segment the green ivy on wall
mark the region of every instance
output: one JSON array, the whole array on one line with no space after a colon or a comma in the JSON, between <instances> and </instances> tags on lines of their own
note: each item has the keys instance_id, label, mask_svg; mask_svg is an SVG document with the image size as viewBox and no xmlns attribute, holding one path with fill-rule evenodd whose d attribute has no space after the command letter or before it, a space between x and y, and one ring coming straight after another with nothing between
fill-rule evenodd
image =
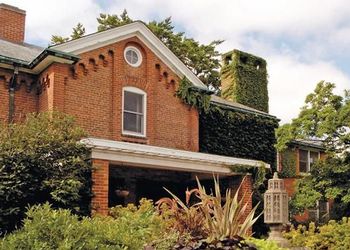
<instances>
[{"instance_id":1,"label":"green ivy on wall","mask_svg":"<svg viewBox=\"0 0 350 250\"><path fill-rule=\"evenodd\" d=\"M279 153L280 155L282 170L279 175L283 178L287 178L296 177L297 173L296 172L296 162L297 160L296 156L296 152L293 150L287 149L282 152Z\"/></svg>"},{"instance_id":2,"label":"green ivy on wall","mask_svg":"<svg viewBox=\"0 0 350 250\"><path fill-rule=\"evenodd\" d=\"M268 77L265 60L259 57L238 50L234 50L222 56L224 57L224 65L221 70L222 82L222 96L227 99L236 102L243 104L261 111L268 112L268 100L269 102L267 86L268 82L267 77Z\"/></svg>"},{"instance_id":3,"label":"green ivy on wall","mask_svg":"<svg viewBox=\"0 0 350 250\"><path fill-rule=\"evenodd\" d=\"M210 94L197 91L185 77L180 83L176 95L180 98L187 104L198 109L200 113L199 126L200 135L199 139L200 151L202 152L241 158L260 160L270 164L274 172L276 168L276 151L274 145L276 143L275 134L275 130L278 126L278 121L272 117L268 117L253 113L246 113L242 111L236 111L222 108L210 102Z\"/></svg>"}]
</instances>

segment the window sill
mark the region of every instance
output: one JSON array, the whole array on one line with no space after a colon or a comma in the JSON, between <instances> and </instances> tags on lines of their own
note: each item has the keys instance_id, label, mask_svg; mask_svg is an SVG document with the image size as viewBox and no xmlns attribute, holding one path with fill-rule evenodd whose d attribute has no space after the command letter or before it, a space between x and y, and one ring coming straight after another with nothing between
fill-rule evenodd
<instances>
[{"instance_id":1,"label":"window sill","mask_svg":"<svg viewBox=\"0 0 350 250\"><path fill-rule=\"evenodd\" d=\"M124 133L120 136L122 136L122 141L126 142L137 143L144 144L148 144L148 138L144 136L140 135L126 134Z\"/></svg>"}]
</instances>

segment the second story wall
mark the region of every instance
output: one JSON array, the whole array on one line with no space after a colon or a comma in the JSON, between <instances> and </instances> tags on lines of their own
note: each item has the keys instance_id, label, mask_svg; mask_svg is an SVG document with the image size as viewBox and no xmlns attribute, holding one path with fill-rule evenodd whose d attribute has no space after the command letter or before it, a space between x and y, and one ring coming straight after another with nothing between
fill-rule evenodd
<instances>
[{"instance_id":1,"label":"second story wall","mask_svg":"<svg viewBox=\"0 0 350 250\"><path fill-rule=\"evenodd\" d=\"M76 117L78 124L86 130L90 136L114 140L133 142L152 145L194 151L198 151L198 113L196 109L190 108L174 95L180 80L149 48L147 48L138 38L134 37L79 55L81 60L74 66L56 63L52 65L42 74L41 78L48 79L49 84L41 93L39 97L38 111L44 111L54 109L70 114ZM145 94L145 110L144 114L145 124L144 136L131 135L123 132L123 90L130 88L138 90ZM131 66L126 62L124 54L126 47L135 47L141 53L142 61L140 65L136 67Z\"/></svg>"}]
</instances>

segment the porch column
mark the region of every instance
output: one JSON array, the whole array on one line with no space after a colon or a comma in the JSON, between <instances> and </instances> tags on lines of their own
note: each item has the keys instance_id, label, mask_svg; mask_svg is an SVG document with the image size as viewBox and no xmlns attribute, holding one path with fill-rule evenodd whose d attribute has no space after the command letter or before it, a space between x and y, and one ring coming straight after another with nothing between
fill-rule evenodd
<instances>
[{"instance_id":1,"label":"porch column","mask_svg":"<svg viewBox=\"0 0 350 250\"><path fill-rule=\"evenodd\" d=\"M248 204L247 207L247 208L244 214L244 218L246 218L251 211L252 209L252 195L253 189L252 176L250 175L246 175L245 177L243 176L241 180L242 181L241 188L239 194L240 197L243 197L244 204Z\"/></svg>"},{"instance_id":2,"label":"porch column","mask_svg":"<svg viewBox=\"0 0 350 250\"><path fill-rule=\"evenodd\" d=\"M109 177L109 161L107 160L93 159L92 162L93 166L92 179L93 182L92 187L93 196L92 201L92 214L96 214L96 213L104 215L108 215L108 199Z\"/></svg>"},{"instance_id":3,"label":"porch column","mask_svg":"<svg viewBox=\"0 0 350 250\"><path fill-rule=\"evenodd\" d=\"M244 213L241 223L243 223L246 218L247 218L253 207L252 204L252 198L253 188L252 177L253 176L249 175L244 176L246 177L242 176L241 181L241 187L239 193L239 197L242 198L243 196L243 204L247 204L247 207ZM248 231L248 235L252 233L252 229L251 227ZM255 214L255 218L257 215L258 214Z\"/></svg>"}]
</instances>

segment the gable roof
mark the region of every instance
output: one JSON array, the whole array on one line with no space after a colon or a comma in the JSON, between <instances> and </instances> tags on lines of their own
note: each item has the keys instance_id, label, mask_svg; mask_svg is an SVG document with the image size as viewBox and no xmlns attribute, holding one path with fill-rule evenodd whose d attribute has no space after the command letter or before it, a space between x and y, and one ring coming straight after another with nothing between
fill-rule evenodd
<instances>
[{"instance_id":1,"label":"gable roof","mask_svg":"<svg viewBox=\"0 0 350 250\"><path fill-rule=\"evenodd\" d=\"M324 143L325 141L321 139L295 139L290 142L291 145L300 146L322 150L326 150L326 146L325 148Z\"/></svg>"},{"instance_id":2,"label":"gable roof","mask_svg":"<svg viewBox=\"0 0 350 250\"><path fill-rule=\"evenodd\" d=\"M34 45L33 45L25 43L20 44L18 43L14 43L6 40L0 39L0 55L10 58L12 58L20 60L28 63L30 62L44 50L45 49Z\"/></svg>"},{"instance_id":3,"label":"gable roof","mask_svg":"<svg viewBox=\"0 0 350 250\"><path fill-rule=\"evenodd\" d=\"M207 86L171 51L142 21L136 21L135 22L114 28L84 36L78 39L73 40L57 45L52 46L53 49L67 53L79 54L93 50L119 41L136 36L156 55L171 69L181 78L185 77L196 87L202 90L208 90Z\"/></svg>"}]
</instances>

